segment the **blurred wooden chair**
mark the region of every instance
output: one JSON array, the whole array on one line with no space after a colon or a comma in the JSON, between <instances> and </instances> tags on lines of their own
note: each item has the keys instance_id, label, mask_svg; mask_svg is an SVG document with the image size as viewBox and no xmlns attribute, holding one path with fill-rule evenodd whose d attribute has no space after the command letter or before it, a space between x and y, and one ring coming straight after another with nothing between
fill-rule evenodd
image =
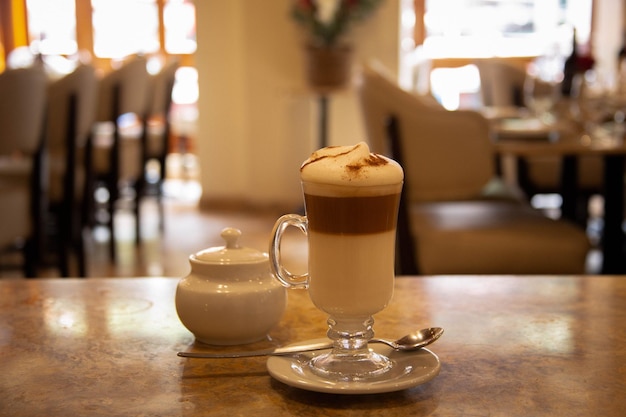
<instances>
[{"instance_id":1,"label":"blurred wooden chair","mask_svg":"<svg viewBox=\"0 0 626 417\"><path fill-rule=\"evenodd\" d=\"M71 73L49 84L48 89L47 123L46 138L48 146L49 176L49 213L51 236L54 240L57 251L56 256L61 276L66 277L71 276L70 267L72 255L76 257L78 265L78 276L86 277L86 264L83 231L86 225L85 215L87 206L86 179L86 155L87 143L94 123L98 84L95 69L88 65L80 65Z\"/></svg>"},{"instance_id":2,"label":"blurred wooden chair","mask_svg":"<svg viewBox=\"0 0 626 417\"><path fill-rule=\"evenodd\" d=\"M495 177L495 164L487 120L478 113L470 111L448 111L403 90L382 70L374 66L367 66L363 72L360 94L366 130L373 151L390 155L404 167L405 177L398 227L398 274L551 274L584 273L589 243L585 232L572 224L547 218L521 200L514 198L516 193L494 192L489 188Z\"/></svg>"},{"instance_id":3,"label":"blurred wooden chair","mask_svg":"<svg viewBox=\"0 0 626 417\"><path fill-rule=\"evenodd\" d=\"M23 253L22 269L25 277L36 277L37 269L42 240L43 211L46 195L46 191L42 167L44 152L44 144L42 138L44 120L46 89L46 76L39 67L8 69L0 74L0 250L7 251L19 248Z\"/></svg>"},{"instance_id":4,"label":"blurred wooden chair","mask_svg":"<svg viewBox=\"0 0 626 417\"><path fill-rule=\"evenodd\" d=\"M144 174L143 188L140 193L144 195L156 195L160 215L159 219L160 231L164 230L163 185L167 175L166 159L169 149L169 142L171 131L171 125L170 116L172 104L172 94L175 82L176 72L181 64L178 58L172 58L166 62L159 72L151 76L147 103L148 107L145 112L142 140L142 154ZM153 179L147 169L151 160L158 161L158 177Z\"/></svg>"},{"instance_id":5,"label":"blurred wooden chair","mask_svg":"<svg viewBox=\"0 0 626 417\"><path fill-rule=\"evenodd\" d=\"M106 223L110 238L110 254L112 259L116 258L115 248L116 242L114 222L116 207L120 199L122 190L131 192L127 199L132 202L135 219L135 231L136 239L140 239L140 192L143 186L142 130L147 106L149 83L149 75L146 68L147 60L142 56L136 56L129 59L118 68L106 74L99 82L98 95L98 105L96 111L96 126L100 128L95 130L91 139L90 164L90 195L101 184L108 193ZM123 134L125 120L135 120L134 124ZM95 202L92 201L91 213L95 212ZM101 129L106 125L110 129Z\"/></svg>"}]
</instances>

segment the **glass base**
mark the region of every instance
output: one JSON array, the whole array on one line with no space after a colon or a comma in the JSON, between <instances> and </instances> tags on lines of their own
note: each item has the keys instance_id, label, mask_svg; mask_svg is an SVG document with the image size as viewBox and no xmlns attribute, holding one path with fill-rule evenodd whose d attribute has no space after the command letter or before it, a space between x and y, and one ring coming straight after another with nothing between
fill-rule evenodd
<instances>
[{"instance_id":1,"label":"glass base","mask_svg":"<svg viewBox=\"0 0 626 417\"><path fill-rule=\"evenodd\" d=\"M374 335L372 325L374 321L372 317L352 319L336 319L331 316L328 320L329 327L328 336L334 343L332 350L328 353L322 354L311 359L308 365L313 373L326 379L342 381L356 381L379 377L393 368L393 361L383 355L369 350L368 342Z\"/></svg>"},{"instance_id":2,"label":"glass base","mask_svg":"<svg viewBox=\"0 0 626 417\"><path fill-rule=\"evenodd\" d=\"M348 381L364 380L378 377L389 371L392 367L392 361L383 355L373 352L362 355L349 355L337 354L332 351L314 358L308 363L313 373L326 379Z\"/></svg>"}]
</instances>

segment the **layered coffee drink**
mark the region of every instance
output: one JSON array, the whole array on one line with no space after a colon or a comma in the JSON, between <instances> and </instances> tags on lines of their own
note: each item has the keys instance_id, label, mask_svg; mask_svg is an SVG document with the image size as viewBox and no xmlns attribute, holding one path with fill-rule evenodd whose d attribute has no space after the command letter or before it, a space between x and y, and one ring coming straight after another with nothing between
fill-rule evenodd
<instances>
[{"instance_id":1,"label":"layered coffee drink","mask_svg":"<svg viewBox=\"0 0 626 417\"><path fill-rule=\"evenodd\" d=\"M371 153L365 142L352 146L329 147L319 150L302 164L301 173L305 202L309 244L308 283L310 297L317 307L334 317L367 317L385 308L392 296L394 284L394 256L397 215L403 178L402 168L394 161L381 155Z\"/></svg>"},{"instance_id":2,"label":"layered coffee drink","mask_svg":"<svg viewBox=\"0 0 626 417\"><path fill-rule=\"evenodd\" d=\"M290 288L308 288L310 298L317 307L329 315L327 336L333 341L333 350L312 357L308 362L308 367L315 375L337 381L364 381L369 378L378 378L394 370L394 361L368 348L368 342L373 336L373 315L384 309L392 298L394 285L394 263L396 222L404 173L398 162L371 152L365 142L352 146L328 147L315 152L301 165L301 177L304 195L306 215L285 214L275 222L269 254L270 265L275 276L282 284ZM287 227L296 227L308 235L309 256L307 273L299 275L291 273L281 263L281 247L282 237Z\"/></svg>"}]
</instances>

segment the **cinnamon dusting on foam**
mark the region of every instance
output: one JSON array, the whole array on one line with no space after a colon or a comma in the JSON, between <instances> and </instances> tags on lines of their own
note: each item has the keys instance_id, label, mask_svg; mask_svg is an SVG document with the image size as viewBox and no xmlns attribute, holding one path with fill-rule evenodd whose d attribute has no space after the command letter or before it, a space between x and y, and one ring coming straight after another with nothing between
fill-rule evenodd
<instances>
[{"instance_id":1,"label":"cinnamon dusting on foam","mask_svg":"<svg viewBox=\"0 0 626 417\"><path fill-rule=\"evenodd\" d=\"M371 153L368 146L364 141L353 146L331 146L320 149L312 154L301 166L301 177L305 181L333 184L341 184L350 183L354 185L378 185L402 182L403 176L402 168L394 161L382 155Z\"/></svg>"},{"instance_id":2,"label":"cinnamon dusting on foam","mask_svg":"<svg viewBox=\"0 0 626 417\"><path fill-rule=\"evenodd\" d=\"M339 148L339 146L329 146L314 152L302 165L300 169L302 171L306 166L310 164L326 158L336 158L340 156L348 154L352 149L344 152L335 154L333 155L329 154L325 155L321 155L320 153L325 150L333 150ZM357 146L359 145L355 145L355 147Z\"/></svg>"},{"instance_id":3,"label":"cinnamon dusting on foam","mask_svg":"<svg viewBox=\"0 0 626 417\"><path fill-rule=\"evenodd\" d=\"M361 163L350 164L346 165L346 169L353 171L358 171L365 167L370 166L380 166L388 164L388 160L377 154L373 153Z\"/></svg>"}]
</instances>

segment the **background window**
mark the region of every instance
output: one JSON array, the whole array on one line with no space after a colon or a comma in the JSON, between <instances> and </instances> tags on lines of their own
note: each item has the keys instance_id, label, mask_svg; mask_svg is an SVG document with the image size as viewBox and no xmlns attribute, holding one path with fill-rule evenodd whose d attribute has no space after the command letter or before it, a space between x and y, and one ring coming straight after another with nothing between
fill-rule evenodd
<instances>
[{"instance_id":1,"label":"background window","mask_svg":"<svg viewBox=\"0 0 626 417\"><path fill-rule=\"evenodd\" d=\"M561 62L571 53L574 29L581 54L590 51L590 42L593 0L402 0L401 82L405 86L422 92L429 91L448 109L480 106L479 94L480 90L479 74L472 60L478 58L488 58L497 57L511 60L515 65L524 65L538 57L548 55Z\"/></svg>"},{"instance_id":2,"label":"background window","mask_svg":"<svg viewBox=\"0 0 626 417\"><path fill-rule=\"evenodd\" d=\"M151 53L159 51L160 46L159 37L159 22L158 7L155 0L92 0L93 18L94 53L97 57L114 58L121 58L128 55L139 53Z\"/></svg>"},{"instance_id":3,"label":"background window","mask_svg":"<svg viewBox=\"0 0 626 417\"><path fill-rule=\"evenodd\" d=\"M71 55L77 53L76 30L76 19L75 0L27 0L28 22L28 30L31 41L31 49L35 52L47 55Z\"/></svg>"},{"instance_id":4,"label":"background window","mask_svg":"<svg viewBox=\"0 0 626 417\"><path fill-rule=\"evenodd\" d=\"M190 1L184 0L170 0L165 4L164 11L165 43L165 49L167 53L174 54L190 54L196 51L195 7Z\"/></svg>"},{"instance_id":5,"label":"background window","mask_svg":"<svg viewBox=\"0 0 626 417\"><path fill-rule=\"evenodd\" d=\"M566 56L571 50L571 40L574 26L577 31L577 39L580 44L588 44L590 36L592 0L427 0L424 18L426 37L424 44L425 52L432 57L478 57L535 56L555 51Z\"/></svg>"}]
</instances>

